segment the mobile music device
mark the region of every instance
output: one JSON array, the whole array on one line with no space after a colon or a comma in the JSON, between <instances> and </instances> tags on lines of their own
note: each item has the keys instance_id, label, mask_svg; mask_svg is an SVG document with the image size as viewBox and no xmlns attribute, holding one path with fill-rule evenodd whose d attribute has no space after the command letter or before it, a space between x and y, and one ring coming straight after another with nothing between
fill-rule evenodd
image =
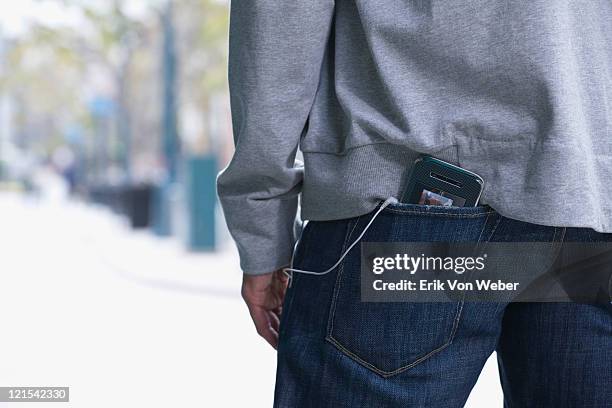
<instances>
[{"instance_id":1,"label":"mobile music device","mask_svg":"<svg viewBox=\"0 0 612 408\"><path fill-rule=\"evenodd\" d=\"M484 186L484 181L479 175L452 164L433 157L425 155L416 160L402 196L402 202L414 204L445 206L470 207L477 205Z\"/></svg>"}]
</instances>

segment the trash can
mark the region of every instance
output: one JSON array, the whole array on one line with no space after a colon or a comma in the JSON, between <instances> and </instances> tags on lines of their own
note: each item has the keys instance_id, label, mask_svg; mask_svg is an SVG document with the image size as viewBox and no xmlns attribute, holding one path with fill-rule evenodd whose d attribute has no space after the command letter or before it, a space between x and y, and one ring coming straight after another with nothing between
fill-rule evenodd
<instances>
[{"instance_id":1,"label":"trash can","mask_svg":"<svg viewBox=\"0 0 612 408\"><path fill-rule=\"evenodd\" d=\"M186 167L186 185L187 223L186 227L187 241L187 246L189 250L196 251L211 251L215 249L216 245L216 190L217 160L214 155L204 155L187 158Z\"/></svg>"}]
</instances>

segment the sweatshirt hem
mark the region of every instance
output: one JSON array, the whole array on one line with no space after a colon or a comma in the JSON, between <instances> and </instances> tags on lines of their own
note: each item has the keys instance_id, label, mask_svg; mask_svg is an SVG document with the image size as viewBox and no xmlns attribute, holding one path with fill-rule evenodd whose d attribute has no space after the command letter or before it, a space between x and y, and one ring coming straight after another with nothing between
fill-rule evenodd
<instances>
[{"instance_id":1,"label":"sweatshirt hem","mask_svg":"<svg viewBox=\"0 0 612 408\"><path fill-rule=\"evenodd\" d=\"M480 202L490 206L503 216L520 221L547 226L589 228L602 233L612 233L612 213L594 198L597 185L578 186L564 183L567 179L557 166L548 166L539 160L543 149L550 161L566 163L566 172L587 171L580 168L581 159L556 146L544 146L519 140L513 143L466 138L458 133L453 139L456 143L441 151L427 153L480 174L486 182ZM421 154L405 146L387 143L376 143L353 148L340 155L324 153L304 152L304 176L301 200L301 218L305 220L324 221L356 217L369 213L388 197L400 197L414 162ZM548 178L551 189L544 190L533 187L533 182ZM579 200L570 199L577 196L586 198ZM535 148L539 149L538 154L534 153Z\"/></svg>"}]
</instances>

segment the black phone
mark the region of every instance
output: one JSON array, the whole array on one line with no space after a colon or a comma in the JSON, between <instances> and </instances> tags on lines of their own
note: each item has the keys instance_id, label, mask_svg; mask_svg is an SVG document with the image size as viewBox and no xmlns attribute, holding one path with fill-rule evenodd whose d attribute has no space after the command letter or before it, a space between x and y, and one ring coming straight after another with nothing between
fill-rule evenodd
<instances>
[{"instance_id":1,"label":"black phone","mask_svg":"<svg viewBox=\"0 0 612 408\"><path fill-rule=\"evenodd\" d=\"M477 174L431 156L424 155L415 161L402 196L402 202L414 204L466 207L474 206L478 204L484 185L484 180Z\"/></svg>"}]
</instances>

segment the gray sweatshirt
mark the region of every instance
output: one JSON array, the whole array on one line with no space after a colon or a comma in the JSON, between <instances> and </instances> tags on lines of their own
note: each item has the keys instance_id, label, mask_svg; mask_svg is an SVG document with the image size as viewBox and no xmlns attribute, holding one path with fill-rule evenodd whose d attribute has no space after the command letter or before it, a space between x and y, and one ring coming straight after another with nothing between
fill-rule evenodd
<instances>
[{"instance_id":1,"label":"gray sweatshirt","mask_svg":"<svg viewBox=\"0 0 612 408\"><path fill-rule=\"evenodd\" d=\"M589 227L601 232L612 232L612 0L233 0L231 5L229 81L236 154L218 178L218 192L231 234L237 243L243 271L251 275L270 272L290 263L294 242L293 227L300 195L302 220L340 219L368 213L389 196L399 197L408 170L420 152L453 162L484 177L485 183L482 200L504 216L543 225ZM295 160L298 147L303 153L304 164Z\"/></svg>"}]
</instances>

